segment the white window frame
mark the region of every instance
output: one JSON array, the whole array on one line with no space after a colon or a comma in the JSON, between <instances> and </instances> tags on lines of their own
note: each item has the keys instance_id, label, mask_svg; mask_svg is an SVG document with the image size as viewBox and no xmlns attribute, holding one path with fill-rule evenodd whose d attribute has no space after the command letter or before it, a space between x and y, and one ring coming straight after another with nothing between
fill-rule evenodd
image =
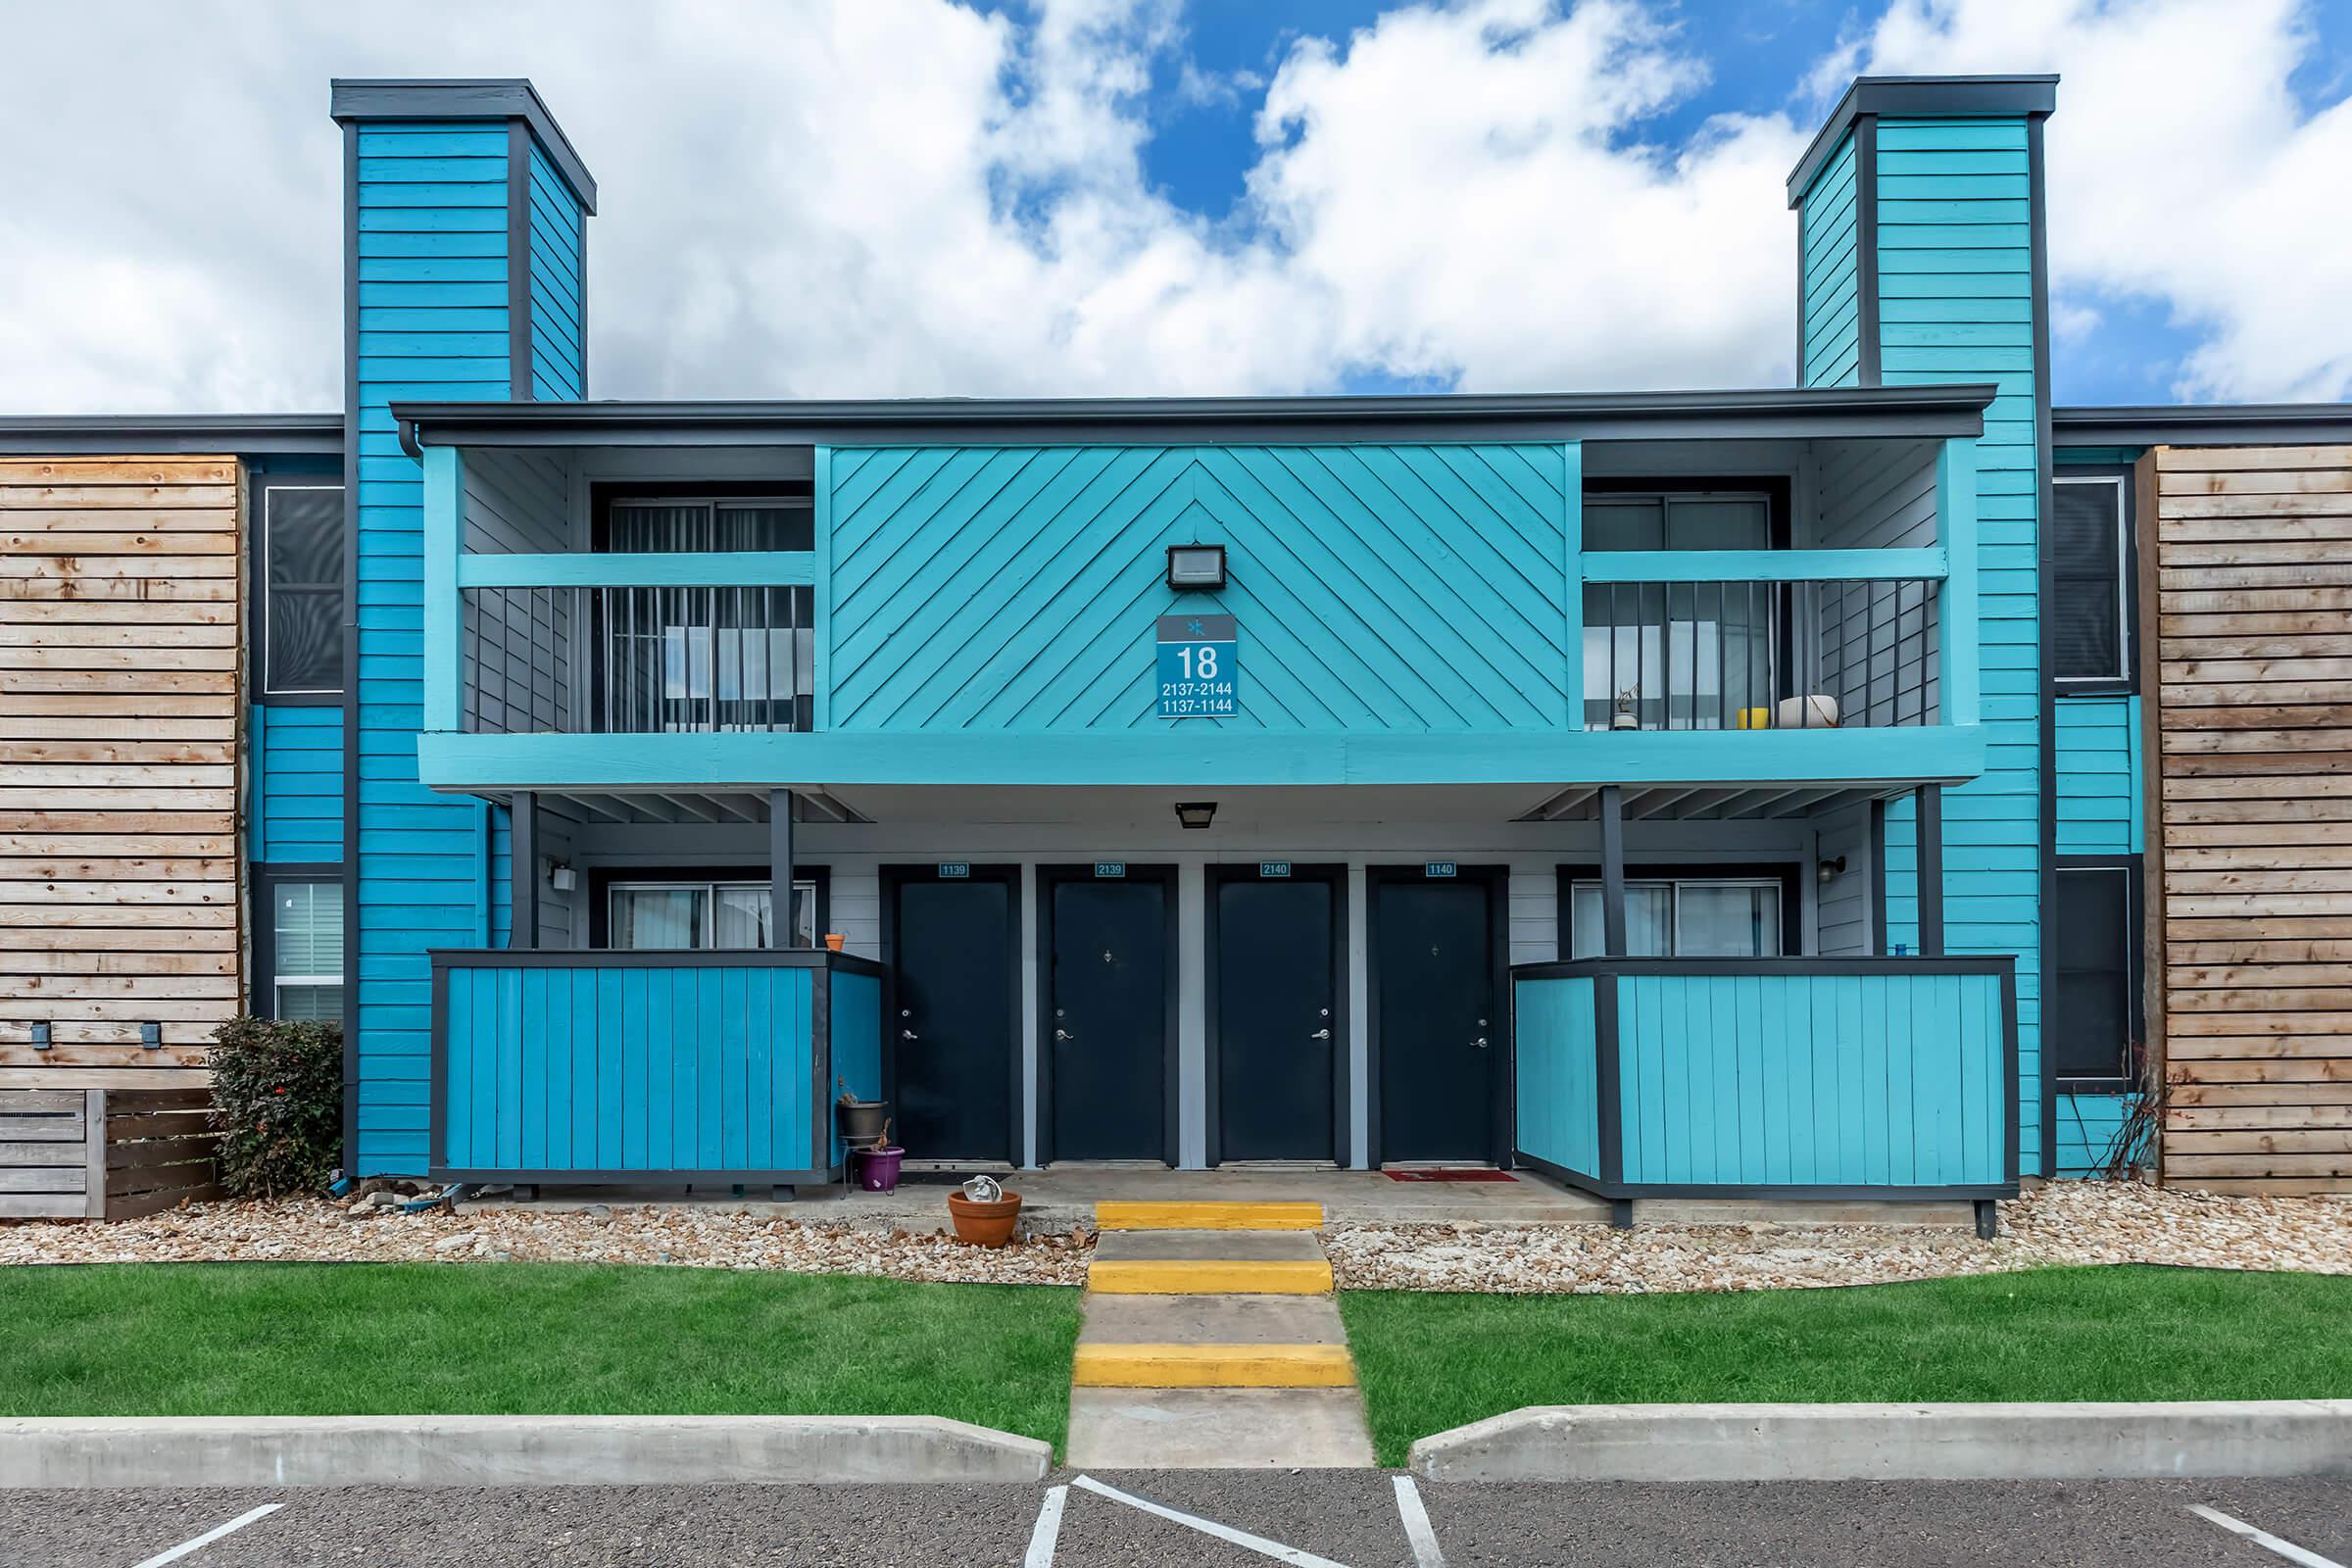
<instances>
[{"instance_id":1,"label":"white window frame","mask_svg":"<svg viewBox=\"0 0 2352 1568\"><path fill-rule=\"evenodd\" d=\"M274 669L274 628L270 614L272 602L270 568L274 551L274 535L270 520L274 497L281 492L345 492L345 484L294 484L264 480L262 487L262 568L255 589L261 601L262 643L260 697L333 696L343 694L352 678L351 669L344 669L342 685L315 688L279 687L269 684ZM339 583L338 589L348 595L349 583Z\"/></svg>"},{"instance_id":2,"label":"white window frame","mask_svg":"<svg viewBox=\"0 0 2352 1568\"><path fill-rule=\"evenodd\" d=\"M718 894L722 891L772 890L772 882L753 879L725 878L703 881L673 879L613 879L607 883L606 921L608 934L617 926L618 897L624 893L694 891L704 895L697 941L692 949L668 951L714 951ZM812 879L796 878L791 887L796 900L807 897L812 917L811 943L805 949L788 942L782 946L788 951L811 951L820 945L823 933L813 931L816 915L817 883ZM775 911L771 910L771 928L776 922ZM659 951L662 950L614 950L619 951Z\"/></svg>"},{"instance_id":3,"label":"white window frame","mask_svg":"<svg viewBox=\"0 0 2352 1568\"><path fill-rule=\"evenodd\" d=\"M2089 675L2052 675L2058 687L2077 686L2112 687L2132 682L2134 655L2131 540L2129 534L2129 496L2126 475L2108 472L2053 475L2053 485L2106 485L2115 493L2113 510L2116 543L2116 584L2118 667L2113 673ZM2050 619L2055 623L2054 606Z\"/></svg>"},{"instance_id":4,"label":"white window frame","mask_svg":"<svg viewBox=\"0 0 2352 1568\"><path fill-rule=\"evenodd\" d=\"M1775 952L1751 956L1766 957L1787 956L1785 935L1788 911L1785 906L1789 893L1783 879L1770 876L1695 876L1663 878L1655 877L1628 878L1626 889L1666 887L1670 892L1668 933L1670 944L1678 950L1681 944L1681 895L1686 886L1713 889L1769 889L1776 895L1776 918L1772 925ZM1576 951L1573 913L1577 889L1591 888L1598 892L1604 886L1600 878L1574 877L1570 883L1571 929L1563 946L1569 954ZM1678 956L1674 952L1663 956Z\"/></svg>"},{"instance_id":5,"label":"white window frame","mask_svg":"<svg viewBox=\"0 0 2352 1568\"><path fill-rule=\"evenodd\" d=\"M310 887L331 890L331 897L339 903L344 893L344 883L338 878L309 875L269 876L264 883L264 901L270 917L270 939L269 1012L272 1018L284 1018L283 992L289 988L333 989L341 997L347 977L340 970L329 973L288 973L278 968L281 951L276 932L277 902L287 888ZM345 944L351 940L348 928L343 934Z\"/></svg>"}]
</instances>

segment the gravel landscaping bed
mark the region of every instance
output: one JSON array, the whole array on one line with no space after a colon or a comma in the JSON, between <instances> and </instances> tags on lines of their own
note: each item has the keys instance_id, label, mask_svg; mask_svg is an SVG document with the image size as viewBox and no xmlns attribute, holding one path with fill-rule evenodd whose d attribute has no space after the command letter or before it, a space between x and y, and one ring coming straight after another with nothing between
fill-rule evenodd
<instances>
[{"instance_id":1,"label":"gravel landscaping bed","mask_svg":"<svg viewBox=\"0 0 2352 1568\"><path fill-rule=\"evenodd\" d=\"M1341 1288L1562 1294L1727 1291L1879 1283L2068 1264L2132 1263L2352 1274L2352 1200L2217 1196L2126 1183L2065 1181L2001 1205L2001 1236L1985 1243L1967 1231L1856 1226L1647 1226L1621 1233L1602 1226L1335 1225L1324 1238ZM115 1224L33 1221L0 1223L0 1265L169 1261L579 1261L870 1275L920 1281L1082 1285L1094 1244L1089 1232L1020 1238L1002 1251L966 1247L944 1235L860 1229L693 1205L594 1207L567 1211L487 1208L404 1215L391 1205L354 1208L318 1200L207 1203Z\"/></svg>"},{"instance_id":2,"label":"gravel landscaping bed","mask_svg":"<svg viewBox=\"0 0 2352 1568\"><path fill-rule=\"evenodd\" d=\"M1340 1288L1544 1294L1741 1291L1884 1283L2060 1265L2126 1263L2352 1274L2352 1201L2338 1199L2226 1197L2121 1182L2059 1182L2000 1205L2000 1236L1986 1243L1968 1231L1757 1224L1643 1227L1625 1233L1600 1227L1368 1226L1335 1230L1325 1238Z\"/></svg>"}]
</instances>

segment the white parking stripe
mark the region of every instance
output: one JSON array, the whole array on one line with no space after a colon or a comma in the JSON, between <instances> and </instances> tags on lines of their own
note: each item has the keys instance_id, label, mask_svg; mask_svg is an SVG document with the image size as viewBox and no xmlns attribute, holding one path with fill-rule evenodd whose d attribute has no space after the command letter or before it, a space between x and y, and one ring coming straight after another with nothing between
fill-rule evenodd
<instances>
[{"instance_id":1,"label":"white parking stripe","mask_svg":"<svg viewBox=\"0 0 2352 1568\"><path fill-rule=\"evenodd\" d=\"M1298 1568L1346 1568L1332 1560L1211 1521L1193 1516L1121 1491L1081 1474L1071 1485Z\"/></svg>"},{"instance_id":2,"label":"white parking stripe","mask_svg":"<svg viewBox=\"0 0 2352 1568\"><path fill-rule=\"evenodd\" d=\"M1398 1512L1419 1568L1445 1568L1445 1561L1417 1488L1409 1475L1397 1474L1393 1479Z\"/></svg>"},{"instance_id":3,"label":"white parking stripe","mask_svg":"<svg viewBox=\"0 0 2352 1568\"><path fill-rule=\"evenodd\" d=\"M142 1561L134 1568L157 1568L184 1557L208 1544L280 1509L285 1504L273 1502L259 1506L187 1542Z\"/></svg>"},{"instance_id":4,"label":"white parking stripe","mask_svg":"<svg viewBox=\"0 0 2352 1568\"><path fill-rule=\"evenodd\" d=\"M1046 1491L1024 1561L1024 1568L1052 1568L1057 1543L1058 1531L1068 1490L1066 1486L1054 1486Z\"/></svg>"},{"instance_id":5,"label":"white parking stripe","mask_svg":"<svg viewBox=\"0 0 2352 1568\"><path fill-rule=\"evenodd\" d=\"M2344 1568L2340 1564L2213 1508L2202 1505L2189 1505L2190 1512L2248 1540L2280 1556L2305 1568Z\"/></svg>"}]
</instances>

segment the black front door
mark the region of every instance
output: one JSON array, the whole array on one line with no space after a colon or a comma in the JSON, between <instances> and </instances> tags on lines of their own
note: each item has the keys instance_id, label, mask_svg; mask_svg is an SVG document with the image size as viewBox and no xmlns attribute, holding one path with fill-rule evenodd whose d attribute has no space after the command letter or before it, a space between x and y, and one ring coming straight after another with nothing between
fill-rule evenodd
<instances>
[{"instance_id":1,"label":"black front door","mask_svg":"<svg viewBox=\"0 0 2352 1568\"><path fill-rule=\"evenodd\" d=\"M1046 872L1049 961L1044 1026L1052 1103L1049 1157L1059 1160L1172 1160L1167 1075L1172 1056L1170 952L1172 878L1153 869L1132 867L1119 877Z\"/></svg>"},{"instance_id":2,"label":"black front door","mask_svg":"<svg viewBox=\"0 0 2352 1568\"><path fill-rule=\"evenodd\" d=\"M1505 1047L1494 973L1494 881L1465 868L1453 878L1375 875L1372 881L1372 987L1378 1058L1380 1160L1484 1162L1495 1158L1496 1094Z\"/></svg>"},{"instance_id":3,"label":"black front door","mask_svg":"<svg viewBox=\"0 0 2352 1568\"><path fill-rule=\"evenodd\" d=\"M1016 1156L1012 1111L1017 1031L1018 870L1005 867L971 867L964 877L939 877L933 869L888 871L891 926L887 956L893 983L895 1014L885 1031L896 1072L889 1096L894 1101L895 1140L917 1159L1010 1161Z\"/></svg>"},{"instance_id":4,"label":"black front door","mask_svg":"<svg viewBox=\"0 0 2352 1568\"><path fill-rule=\"evenodd\" d=\"M1278 1160L1337 1160L1337 1064L1346 1058L1336 977L1340 886L1335 878L1301 873L1280 879L1212 873L1210 892L1214 938L1210 955L1216 1106L1216 1159L1228 1161Z\"/></svg>"}]
</instances>

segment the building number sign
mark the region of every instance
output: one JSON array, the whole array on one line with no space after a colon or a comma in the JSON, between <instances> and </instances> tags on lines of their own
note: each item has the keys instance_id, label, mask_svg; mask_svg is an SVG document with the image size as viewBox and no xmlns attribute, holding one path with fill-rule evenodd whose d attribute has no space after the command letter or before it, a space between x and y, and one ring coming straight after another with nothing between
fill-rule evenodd
<instances>
[{"instance_id":1,"label":"building number sign","mask_svg":"<svg viewBox=\"0 0 2352 1568\"><path fill-rule=\"evenodd\" d=\"M1178 614L1156 617L1156 654L1157 717L1237 717L1236 620L1232 614Z\"/></svg>"}]
</instances>

